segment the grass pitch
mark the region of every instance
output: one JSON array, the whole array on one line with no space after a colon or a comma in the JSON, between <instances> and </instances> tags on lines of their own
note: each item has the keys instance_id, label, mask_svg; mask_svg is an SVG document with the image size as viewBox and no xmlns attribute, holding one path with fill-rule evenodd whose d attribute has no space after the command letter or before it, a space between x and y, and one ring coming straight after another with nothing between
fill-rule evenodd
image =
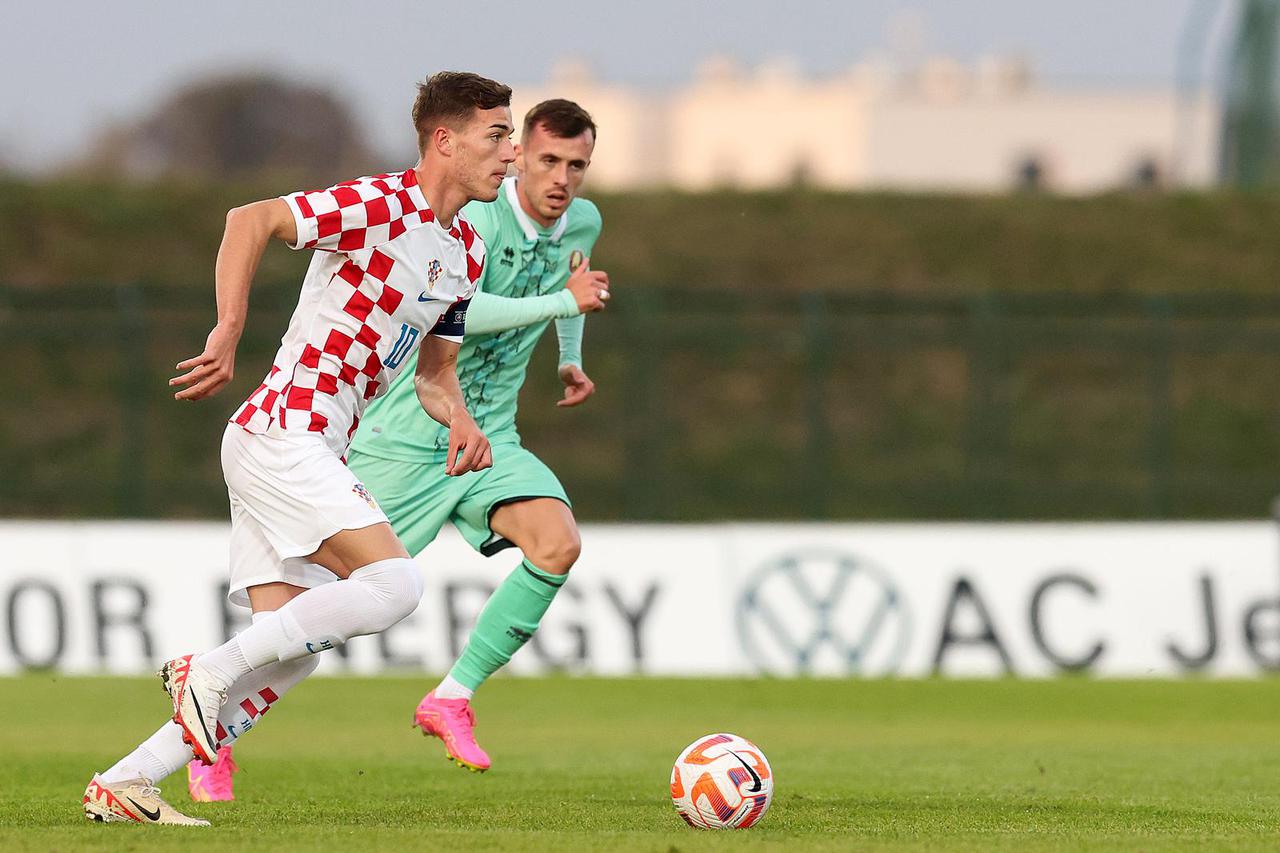
<instances>
[{"instance_id":1,"label":"grass pitch","mask_svg":"<svg viewBox=\"0 0 1280 853\"><path fill-rule=\"evenodd\" d=\"M84 679L34 675L0 681L0 850L311 850L474 849L509 850L948 849L1275 849L1280 843L1280 682L937 681L493 680L477 697L481 741L495 758L495 769L481 777L443 761L441 745L410 730L409 719L428 679L314 679L293 692L238 747L237 801L229 804L189 804L182 774L162 784L170 802L216 823L210 830L90 824L82 818L78 801L92 771L104 768L162 721L166 702L155 679ZM676 815L666 792L670 762L693 738L719 729L743 734L763 747L776 773L777 791L770 813L751 831L713 833L689 829Z\"/></svg>"}]
</instances>

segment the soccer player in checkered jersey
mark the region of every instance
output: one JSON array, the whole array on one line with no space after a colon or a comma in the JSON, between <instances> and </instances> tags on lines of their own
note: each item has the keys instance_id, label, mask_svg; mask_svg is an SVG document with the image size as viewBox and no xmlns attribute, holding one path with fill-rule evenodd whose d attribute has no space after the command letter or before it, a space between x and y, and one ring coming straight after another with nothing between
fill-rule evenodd
<instances>
[{"instance_id":1,"label":"soccer player in checkered jersey","mask_svg":"<svg viewBox=\"0 0 1280 853\"><path fill-rule=\"evenodd\" d=\"M560 407L579 406L595 391L582 366L581 345L585 313L602 310L610 295L608 274L590 268L589 257L603 225L595 204L577 196L591 161L597 133L593 118L579 104L555 98L536 105L524 118L514 177L508 177L496 202L468 204L463 212L483 238L488 258L478 292L471 301L459 363L466 402L491 441L494 465L490 469L461 478L447 478L444 464L449 442L447 431L424 418L406 373L368 410L350 448L349 465L376 496L410 553L418 553L433 541L446 521L452 522L471 545L487 557L514 545L524 558L488 600L462 653L444 680L421 701L414 715L416 726L443 741L448 757L464 768L484 772L492 763L475 738L475 717L469 701L476 689L531 638L580 554L580 537L566 492L552 471L522 444L516 428L517 401L533 350L551 320L555 319L560 346L559 375L566 388ZM212 770L229 780L230 756L224 753ZM193 774L192 796L204 798L208 789L194 785L201 772Z\"/></svg>"},{"instance_id":2,"label":"soccer player in checkered jersey","mask_svg":"<svg viewBox=\"0 0 1280 853\"><path fill-rule=\"evenodd\" d=\"M295 248L315 250L294 314L267 378L231 418L222 443L222 462L231 504L231 600L251 605L254 622L237 636L211 651L170 660L160 672L173 706L173 719L112 767L93 777L82 799L86 817L96 820L195 825L208 823L182 814L160 798L155 784L193 759L212 765L221 749L241 735L286 692L315 669L316 654L356 636L384 631L415 610L424 589L416 567L368 490L343 463L348 444L369 401L385 392L417 350L413 392L421 408L449 431L448 475L457 476L491 466L491 445L465 406L455 369L467 308L485 263L483 242L459 211L469 200L495 200L513 154L509 88L471 73L444 72L422 83L412 111L421 154L416 166L401 173L364 178L323 190L258 202L230 211L215 270L218 319L202 354L177 365L187 372L171 380L178 399L195 400L214 394L230 380L254 270L272 236Z\"/></svg>"}]
</instances>

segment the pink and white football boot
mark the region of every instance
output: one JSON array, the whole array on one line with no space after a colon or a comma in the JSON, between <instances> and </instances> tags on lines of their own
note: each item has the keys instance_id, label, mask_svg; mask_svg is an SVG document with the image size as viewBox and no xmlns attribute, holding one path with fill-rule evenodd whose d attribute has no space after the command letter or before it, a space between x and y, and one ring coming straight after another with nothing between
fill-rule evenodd
<instances>
[{"instance_id":1,"label":"pink and white football boot","mask_svg":"<svg viewBox=\"0 0 1280 853\"><path fill-rule=\"evenodd\" d=\"M444 742L448 759L474 772L484 772L492 765L489 757L476 741L474 733L475 721L474 713L468 699L438 699L432 691L427 694L416 708L413 725L422 729L423 734L438 737Z\"/></svg>"},{"instance_id":2,"label":"pink and white football boot","mask_svg":"<svg viewBox=\"0 0 1280 853\"><path fill-rule=\"evenodd\" d=\"M218 749L214 765L205 765L194 758L188 765L188 788L192 800L198 802L217 802L234 800L233 785L233 774L239 769L233 759L231 746L223 746Z\"/></svg>"},{"instance_id":3,"label":"pink and white football boot","mask_svg":"<svg viewBox=\"0 0 1280 853\"><path fill-rule=\"evenodd\" d=\"M172 719L182 728L182 738L193 750L196 759L205 764L214 764L219 744L216 730L218 713L226 700L226 691L215 686L212 678L190 654L165 662L159 673L165 690L170 696L174 711Z\"/></svg>"}]
</instances>

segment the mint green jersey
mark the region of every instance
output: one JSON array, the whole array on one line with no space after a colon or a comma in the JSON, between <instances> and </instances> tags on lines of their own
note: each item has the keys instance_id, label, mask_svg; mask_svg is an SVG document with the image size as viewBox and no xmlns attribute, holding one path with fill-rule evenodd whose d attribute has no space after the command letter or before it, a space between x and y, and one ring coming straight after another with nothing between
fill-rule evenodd
<instances>
[{"instance_id":1,"label":"mint green jersey","mask_svg":"<svg viewBox=\"0 0 1280 853\"><path fill-rule=\"evenodd\" d=\"M545 229L529 218L519 206L515 179L506 179L496 201L488 203L470 202L462 212L484 241L486 257L479 290L502 297L540 296L563 290L571 271L571 263L591 254L603 223L594 203L577 197L555 224ZM492 333L466 334L459 353L458 374L466 405L492 445L520 443L516 425L517 401L532 353L550 321L545 320L523 327ZM444 460L448 447L448 430L430 418L421 407L414 388L415 363L402 371L385 395L375 400L366 412L350 447L361 453L384 458L418 462Z\"/></svg>"}]
</instances>

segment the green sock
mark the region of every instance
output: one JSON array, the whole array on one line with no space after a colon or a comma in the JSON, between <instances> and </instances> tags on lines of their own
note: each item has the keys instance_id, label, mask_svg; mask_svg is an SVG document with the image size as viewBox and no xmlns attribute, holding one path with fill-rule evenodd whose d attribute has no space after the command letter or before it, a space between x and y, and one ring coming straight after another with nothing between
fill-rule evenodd
<instances>
[{"instance_id":1,"label":"green sock","mask_svg":"<svg viewBox=\"0 0 1280 853\"><path fill-rule=\"evenodd\" d=\"M539 622L568 576L550 574L535 567L527 559L522 561L494 592L484 607L461 655L449 672L449 676L473 691L504 664L531 638Z\"/></svg>"}]
</instances>

